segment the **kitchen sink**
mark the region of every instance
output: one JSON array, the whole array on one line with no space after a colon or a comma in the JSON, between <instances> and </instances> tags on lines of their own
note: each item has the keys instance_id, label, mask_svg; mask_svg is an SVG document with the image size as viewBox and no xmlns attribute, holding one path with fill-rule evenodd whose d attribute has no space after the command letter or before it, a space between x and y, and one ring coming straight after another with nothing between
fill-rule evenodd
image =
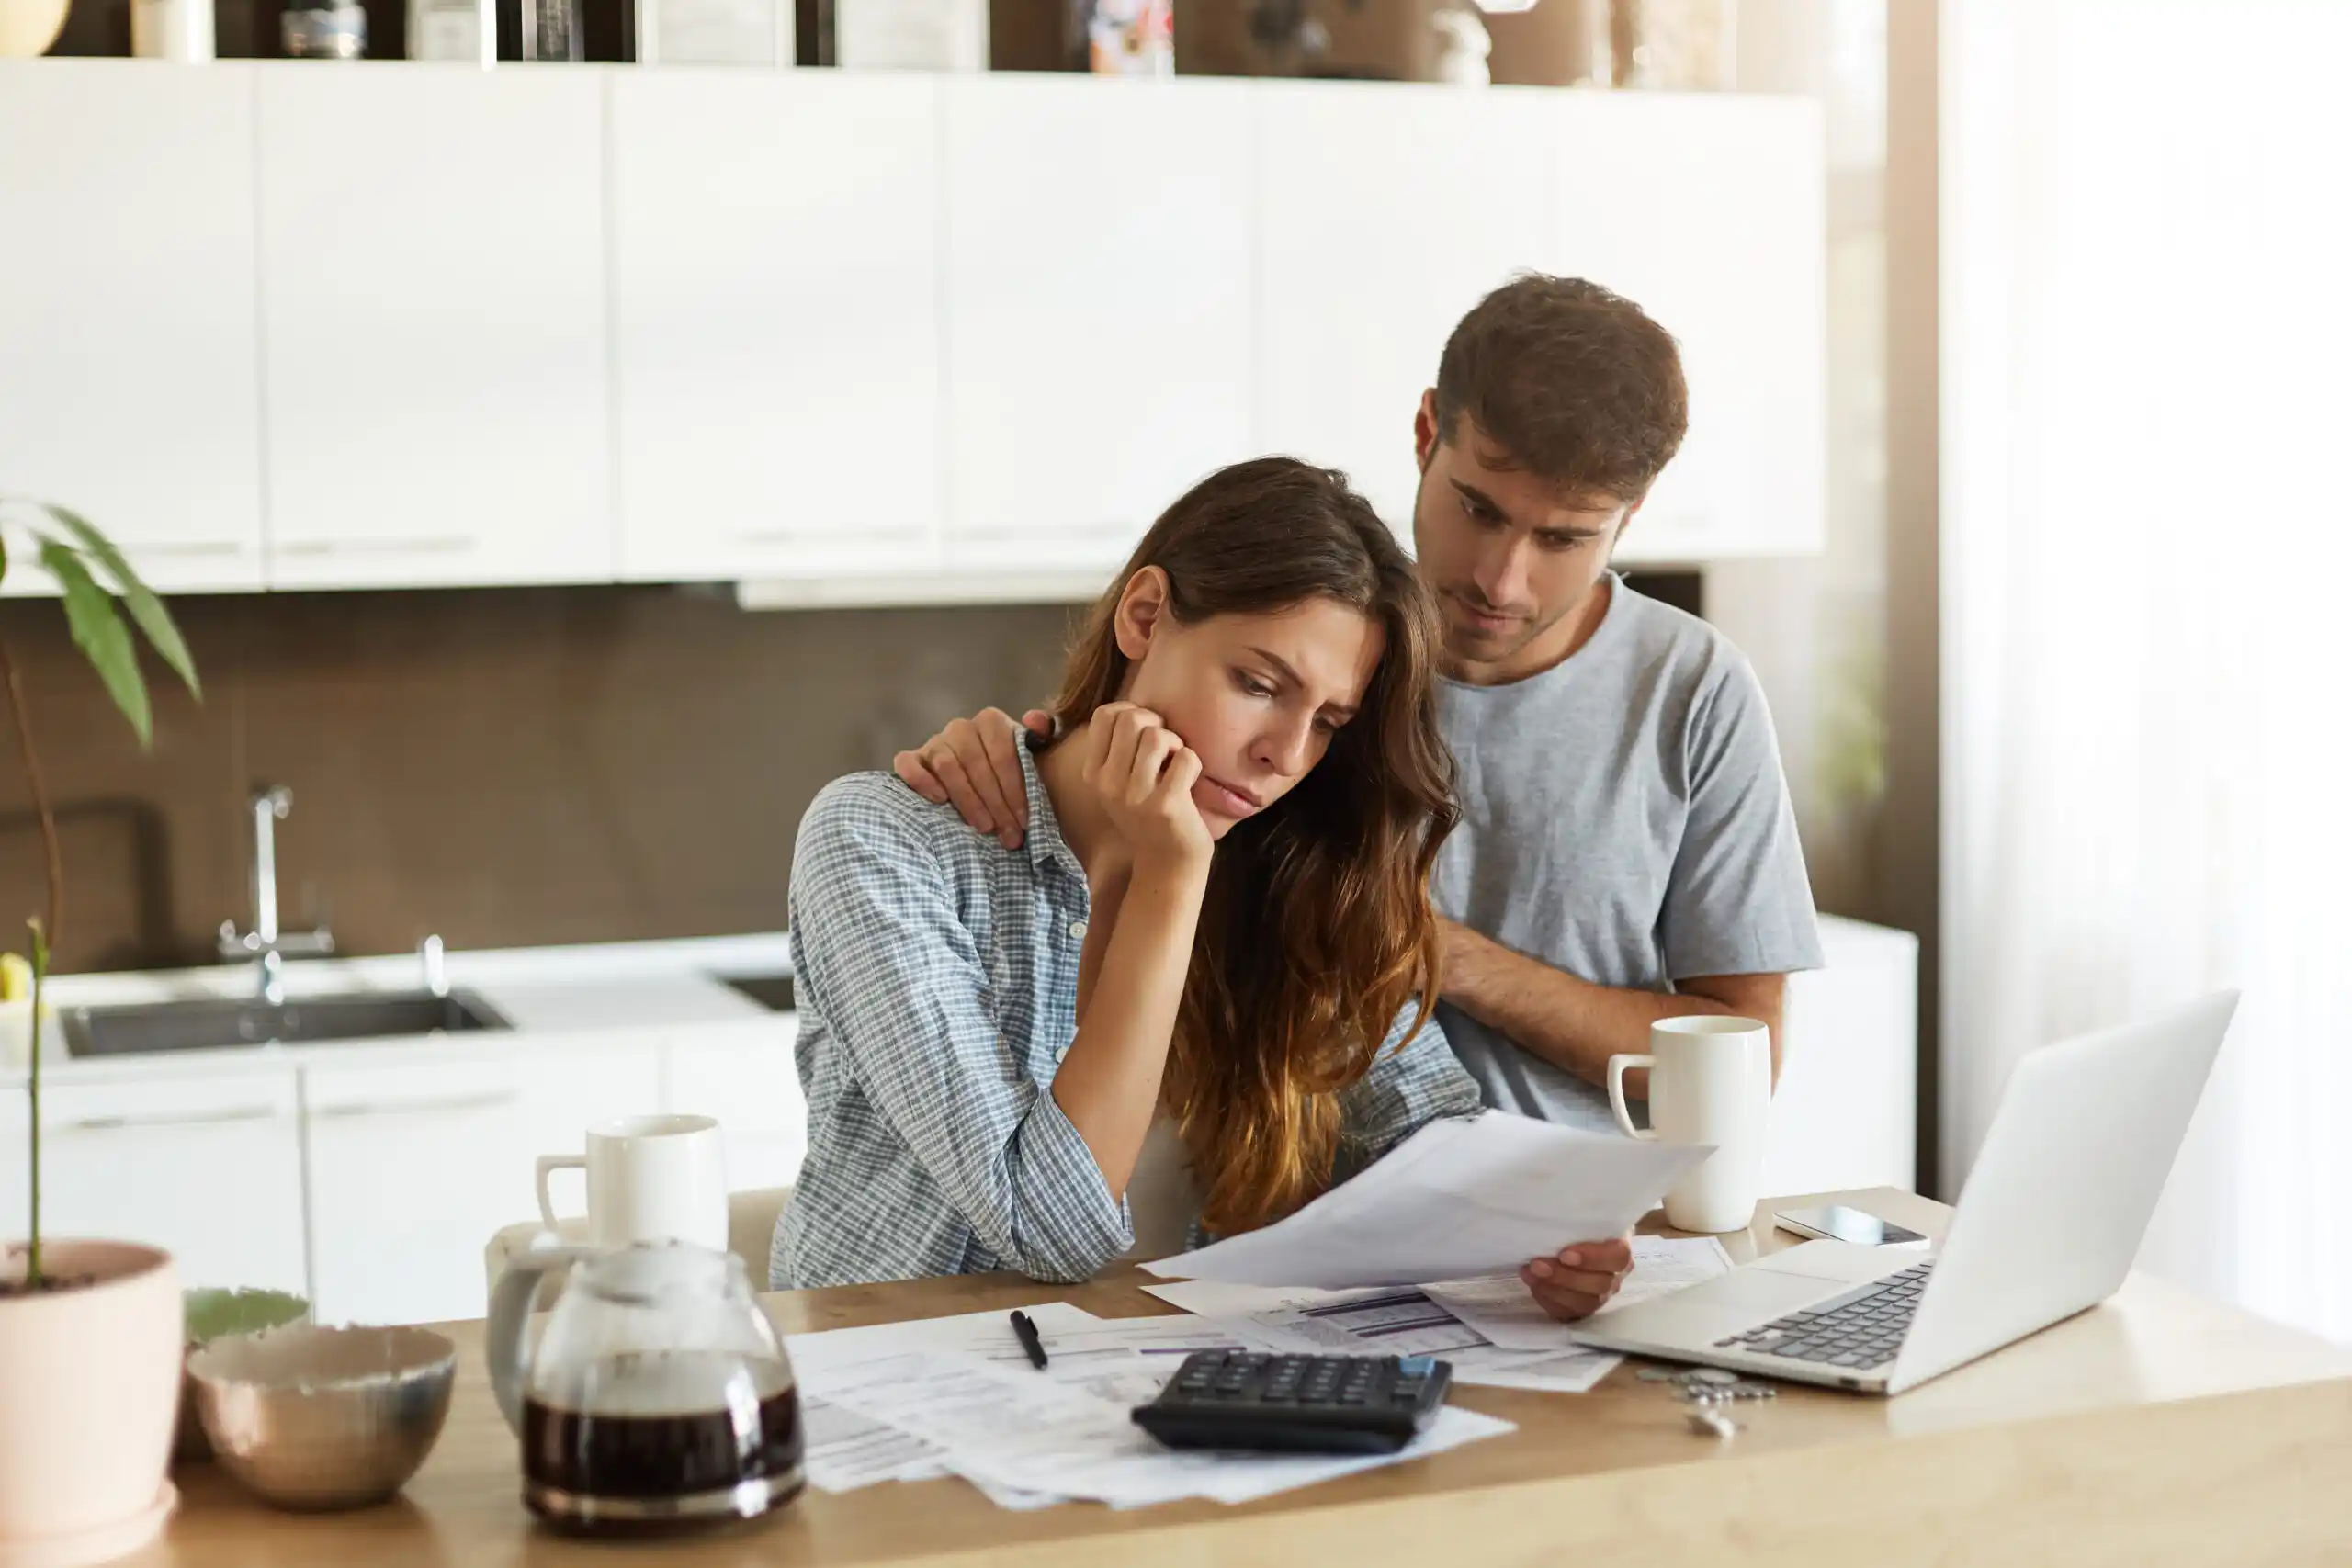
<instances>
[{"instance_id":1,"label":"kitchen sink","mask_svg":"<svg viewBox=\"0 0 2352 1568\"><path fill-rule=\"evenodd\" d=\"M788 970L778 972L753 974L721 974L714 976L733 989L772 1010L791 1011L795 1007L793 974Z\"/></svg>"},{"instance_id":2,"label":"kitchen sink","mask_svg":"<svg viewBox=\"0 0 2352 1568\"><path fill-rule=\"evenodd\" d=\"M255 999L207 998L159 1003L61 1010L69 1054L82 1057L194 1049L227 1048L271 1043L300 1043L507 1029L510 1023L478 996L461 991L441 994L419 992L358 993L298 998L275 1005Z\"/></svg>"}]
</instances>

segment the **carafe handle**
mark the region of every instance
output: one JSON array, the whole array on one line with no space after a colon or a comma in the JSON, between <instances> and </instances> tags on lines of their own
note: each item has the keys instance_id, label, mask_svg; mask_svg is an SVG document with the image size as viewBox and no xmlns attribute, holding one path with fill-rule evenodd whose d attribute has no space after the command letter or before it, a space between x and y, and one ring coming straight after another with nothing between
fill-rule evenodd
<instances>
[{"instance_id":1,"label":"carafe handle","mask_svg":"<svg viewBox=\"0 0 2352 1568\"><path fill-rule=\"evenodd\" d=\"M528 1326L531 1303L544 1276L591 1256L591 1249L569 1247L536 1247L511 1259L492 1288L485 1333L485 1351L492 1390L501 1412L516 1436L521 1434L524 1395L529 1374Z\"/></svg>"}]
</instances>

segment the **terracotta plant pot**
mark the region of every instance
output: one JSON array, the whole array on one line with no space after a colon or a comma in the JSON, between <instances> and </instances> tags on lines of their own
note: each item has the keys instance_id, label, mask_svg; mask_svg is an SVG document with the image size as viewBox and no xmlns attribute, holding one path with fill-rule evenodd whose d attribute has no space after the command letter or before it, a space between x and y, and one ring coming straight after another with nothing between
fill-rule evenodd
<instances>
[{"instance_id":1,"label":"terracotta plant pot","mask_svg":"<svg viewBox=\"0 0 2352 1568\"><path fill-rule=\"evenodd\" d=\"M167 1253L130 1243L53 1239L43 1244L43 1271L60 1278L85 1277L89 1282L62 1291L0 1295L0 1562L58 1568L103 1561L136 1549L159 1530L174 1498L165 1480L181 1381L183 1311L175 1267ZM0 1263L0 1278L20 1280L25 1269L21 1245L11 1245Z\"/></svg>"}]
</instances>

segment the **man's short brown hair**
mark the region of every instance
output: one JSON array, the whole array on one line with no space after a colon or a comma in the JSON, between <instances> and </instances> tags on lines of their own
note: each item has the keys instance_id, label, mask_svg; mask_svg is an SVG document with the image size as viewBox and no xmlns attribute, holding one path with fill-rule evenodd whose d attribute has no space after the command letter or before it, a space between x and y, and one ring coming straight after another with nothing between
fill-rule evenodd
<instances>
[{"instance_id":1,"label":"man's short brown hair","mask_svg":"<svg viewBox=\"0 0 2352 1568\"><path fill-rule=\"evenodd\" d=\"M1602 493L1626 502L1639 500L1676 452L1688 427L1687 390L1674 339L1637 306L1606 288L1581 279L1526 273L1486 296L1457 325L1443 349L1434 398L1439 439L1452 441L1464 413L1524 468L1573 491Z\"/></svg>"}]
</instances>

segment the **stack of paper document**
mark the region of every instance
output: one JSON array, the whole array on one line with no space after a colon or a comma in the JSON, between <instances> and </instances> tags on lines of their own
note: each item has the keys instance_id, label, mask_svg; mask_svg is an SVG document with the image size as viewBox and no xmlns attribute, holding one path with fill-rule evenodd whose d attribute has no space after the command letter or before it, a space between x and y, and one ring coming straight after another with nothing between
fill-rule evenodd
<instances>
[{"instance_id":1,"label":"stack of paper document","mask_svg":"<svg viewBox=\"0 0 2352 1568\"><path fill-rule=\"evenodd\" d=\"M1144 1267L1164 1277L1272 1286L1351 1287L1419 1284L1508 1271L1575 1243L1609 1239L1628 1231L1682 1174L1713 1151L1712 1145L1677 1145L1573 1130L1500 1111L1434 1122L1363 1171L1274 1224Z\"/></svg>"},{"instance_id":2,"label":"stack of paper document","mask_svg":"<svg viewBox=\"0 0 2352 1568\"><path fill-rule=\"evenodd\" d=\"M1004 1507L1029 1508L1080 1498L1130 1507L1197 1495L1232 1504L1435 1452L1514 1429L1510 1423L1452 1405L1398 1455L1340 1457L1228 1455L1166 1450L1132 1423L1130 1409L1153 1396L1186 1353L1209 1347L1274 1348L1245 1327L1186 1317L1105 1320L1064 1303L1029 1309L1049 1354L1044 1371L1029 1365L1003 1314L991 1313L794 1337L788 1341L802 1394L809 1481L823 1491L844 1491L883 1481L962 1475Z\"/></svg>"},{"instance_id":3,"label":"stack of paper document","mask_svg":"<svg viewBox=\"0 0 2352 1568\"><path fill-rule=\"evenodd\" d=\"M1414 1287L1339 1291L1181 1280L1147 1287L1152 1295L1284 1351L1441 1356L1451 1363L1455 1383L1565 1393L1586 1393L1620 1364L1622 1357L1576 1345L1563 1325L1545 1314L1515 1271ZM1639 1236L1634 1239L1634 1269L1605 1312L1668 1292L1729 1270L1732 1260L1715 1239Z\"/></svg>"}]
</instances>

